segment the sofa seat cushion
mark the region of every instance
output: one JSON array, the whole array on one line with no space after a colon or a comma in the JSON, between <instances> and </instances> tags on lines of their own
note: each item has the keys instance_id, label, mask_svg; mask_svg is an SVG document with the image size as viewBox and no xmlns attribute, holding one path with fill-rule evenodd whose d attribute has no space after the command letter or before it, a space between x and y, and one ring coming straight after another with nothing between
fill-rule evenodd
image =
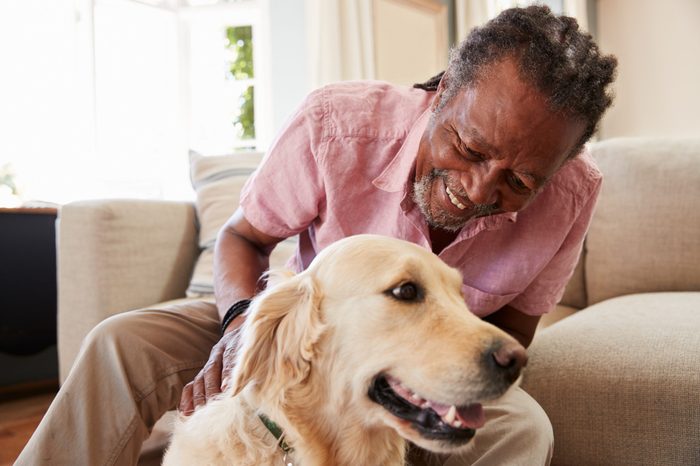
<instances>
[{"instance_id":1,"label":"sofa seat cushion","mask_svg":"<svg viewBox=\"0 0 700 466\"><path fill-rule=\"evenodd\" d=\"M523 386L543 407L552 421L555 438L554 464L604 464L627 465L652 464L677 465L700 464L700 451L697 440L700 436L700 314L700 292L667 292L630 295L607 300L580 311L541 332L530 347L530 358L523 380Z\"/></svg>"}]
</instances>

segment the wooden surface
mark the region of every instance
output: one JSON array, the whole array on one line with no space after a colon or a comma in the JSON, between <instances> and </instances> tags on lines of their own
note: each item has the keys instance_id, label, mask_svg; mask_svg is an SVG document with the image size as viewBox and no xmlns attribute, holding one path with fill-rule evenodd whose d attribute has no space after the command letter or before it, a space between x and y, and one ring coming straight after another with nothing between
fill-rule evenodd
<instances>
[{"instance_id":1,"label":"wooden surface","mask_svg":"<svg viewBox=\"0 0 700 466\"><path fill-rule=\"evenodd\" d=\"M22 207L12 208L0 207L0 214L4 213L15 214L47 215L56 215L59 209L52 207Z\"/></svg>"},{"instance_id":2,"label":"wooden surface","mask_svg":"<svg viewBox=\"0 0 700 466\"><path fill-rule=\"evenodd\" d=\"M0 466L12 466L14 462L28 441L43 417L50 404L55 396L55 391L11 400L0 400ZM169 438L169 433L155 429L153 435L146 442L137 466L160 466L162 459L162 451Z\"/></svg>"},{"instance_id":3,"label":"wooden surface","mask_svg":"<svg viewBox=\"0 0 700 466\"><path fill-rule=\"evenodd\" d=\"M44 415L55 395L53 392L9 401L0 401L0 466L11 466L24 447Z\"/></svg>"}]
</instances>

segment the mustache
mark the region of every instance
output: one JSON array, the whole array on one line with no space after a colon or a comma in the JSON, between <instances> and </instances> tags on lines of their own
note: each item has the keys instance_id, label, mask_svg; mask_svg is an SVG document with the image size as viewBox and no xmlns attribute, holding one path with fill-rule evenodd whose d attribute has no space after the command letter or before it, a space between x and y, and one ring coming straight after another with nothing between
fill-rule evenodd
<instances>
[{"instance_id":1,"label":"mustache","mask_svg":"<svg viewBox=\"0 0 700 466\"><path fill-rule=\"evenodd\" d=\"M497 204L480 204L472 202L467 193L461 187L458 189L453 189L451 186L450 189L455 195L469 200L473 207L476 217L479 217L491 215L498 210ZM438 178L442 178L445 186L448 186L448 170L442 169L436 169L434 168L429 175L431 179Z\"/></svg>"}]
</instances>

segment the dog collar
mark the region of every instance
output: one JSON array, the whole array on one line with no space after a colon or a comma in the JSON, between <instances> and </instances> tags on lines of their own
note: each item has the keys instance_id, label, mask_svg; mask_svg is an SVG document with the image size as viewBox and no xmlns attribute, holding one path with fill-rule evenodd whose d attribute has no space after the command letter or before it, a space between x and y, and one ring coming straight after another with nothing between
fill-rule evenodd
<instances>
[{"instance_id":1,"label":"dog collar","mask_svg":"<svg viewBox=\"0 0 700 466\"><path fill-rule=\"evenodd\" d=\"M285 454L285 457L294 450L288 445L284 439L284 433L282 429L274 422L265 415L260 412L259 417L261 421L272 435L278 440L278 444L282 450Z\"/></svg>"}]
</instances>

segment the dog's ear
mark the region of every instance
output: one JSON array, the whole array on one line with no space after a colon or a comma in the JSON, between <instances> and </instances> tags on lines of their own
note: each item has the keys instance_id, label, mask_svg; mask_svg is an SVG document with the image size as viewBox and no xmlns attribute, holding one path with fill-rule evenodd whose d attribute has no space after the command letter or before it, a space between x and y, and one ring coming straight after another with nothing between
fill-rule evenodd
<instances>
[{"instance_id":1,"label":"dog's ear","mask_svg":"<svg viewBox=\"0 0 700 466\"><path fill-rule=\"evenodd\" d=\"M273 384L276 391L301 382L308 376L311 361L314 356L315 346L323 332L324 326L320 312L321 294L313 278L307 275L298 275L287 279L266 291L254 302L243 328L242 340L237 363L233 376L234 395L249 383L254 381L264 392Z\"/></svg>"}]
</instances>

